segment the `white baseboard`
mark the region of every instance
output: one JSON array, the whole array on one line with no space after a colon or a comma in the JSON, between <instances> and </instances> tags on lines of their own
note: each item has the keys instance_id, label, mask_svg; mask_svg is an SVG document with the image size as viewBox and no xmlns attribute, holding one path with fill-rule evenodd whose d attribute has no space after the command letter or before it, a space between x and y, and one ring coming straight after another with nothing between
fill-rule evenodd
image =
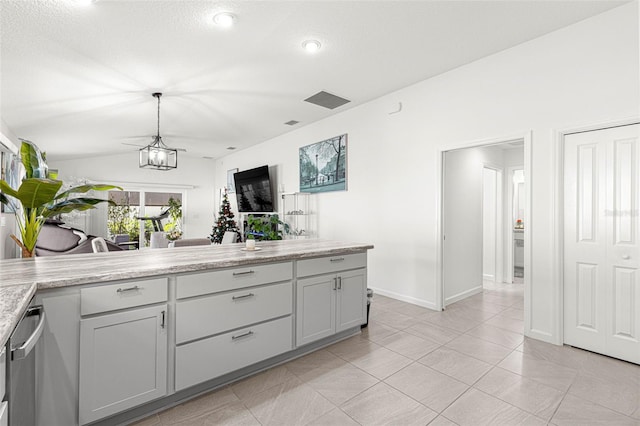
<instances>
[{"instance_id":1,"label":"white baseboard","mask_svg":"<svg viewBox=\"0 0 640 426\"><path fill-rule=\"evenodd\" d=\"M388 297L398 300L416 305L430 309L437 310L436 303L404 295L386 290L373 287L369 287L374 291L374 300L373 304L375 304L375 294L377 294Z\"/></svg>"},{"instance_id":2,"label":"white baseboard","mask_svg":"<svg viewBox=\"0 0 640 426\"><path fill-rule=\"evenodd\" d=\"M458 301L474 295L482 292L483 288L481 284L480 286L475 287L447 298L445 298L445 305L448 305Z\"/></svg>"},{"instance_id":3,"label":"white baseboard","mask_svg":"<svg viewBox=\"0 0 640 426\"><path fill-rule=\"evenodd\" d=\"M483 280L494 281L496 281L495 276L496 275L483 274Z\"/></svg>"}]
</instances>

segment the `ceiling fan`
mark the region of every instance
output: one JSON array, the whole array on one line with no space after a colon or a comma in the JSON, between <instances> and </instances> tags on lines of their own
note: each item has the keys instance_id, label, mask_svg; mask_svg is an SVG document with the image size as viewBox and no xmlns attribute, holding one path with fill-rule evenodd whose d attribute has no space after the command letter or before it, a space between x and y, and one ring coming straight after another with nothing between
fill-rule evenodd
<instances>
[{"instance_id":1,"label":"ceiling fan","mask_svg":"<svg viewBox=\"0 0 640 426\"><path fill-rule=\"evenodd\" d=\"M138 136L126 138L127 139L151 139L151 143L146 145L127 142L121 142L121 144L141 148L150 147L148 146L156 145L167 148L164 144L160 135L160 100L162 93L158 92L151 95L156 98L158 102L158 122L157 133L156 135ZM186 148L170 148L176 151L187 152Z\"/></svg>"}]
</instances>

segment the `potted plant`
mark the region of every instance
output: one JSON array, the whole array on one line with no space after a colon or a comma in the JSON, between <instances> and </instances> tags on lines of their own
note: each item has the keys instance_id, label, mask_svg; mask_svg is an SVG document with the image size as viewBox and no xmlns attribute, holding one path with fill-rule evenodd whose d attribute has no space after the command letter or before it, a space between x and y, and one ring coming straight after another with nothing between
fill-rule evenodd
<instances>
[{"instance_id":1,"label":"potted plant","mask_svg":"<svg viewBox=\"0 0 640 426\"><path fill-rule=\"evenodd\" d=\"M255 217L252 215L247 216L247 222L249 230L246 235L252 235L261 240L283 240L283 230L288 233L289 225L281 221L276 213L268 216Z\"/></svg>"},{"instance_id":2,"label":"potted plant","mask_svg":"<svg viewBox=\"0 0 640 426\"><path fill-rule=\"evenodd\" d=\"M180 201L170 197L168 201L168 211L170 219L168 223L164 225L165 236L169 242L172 247L174 242L182 237L183 233L180 226L182 215L182 206Z\"/></svg>"},{"instance_id":3,"label":"potted plant","mask_svg":"<svg viewBox=\"0 0 640 426\"><path fill-rule=\"evenodd\" d=\"M23 140L20 150L21 162L25 170L25 177L17 189L12 188L6 181L0 179L0 202L11 207L15 211L21 239L11 234L11 238L22 248L22 257L33 257L36 244L40 231L46 219L62 214L77 211L83 211L95 208L96 204L112 201L82 196L78 196L92 190L100 190L123 189L114 185L96 184L87 184L74 187L64 191L60 191L63 185L62 181L49 178L45 157L33 143Z\"/></svg>"}]
</instances>

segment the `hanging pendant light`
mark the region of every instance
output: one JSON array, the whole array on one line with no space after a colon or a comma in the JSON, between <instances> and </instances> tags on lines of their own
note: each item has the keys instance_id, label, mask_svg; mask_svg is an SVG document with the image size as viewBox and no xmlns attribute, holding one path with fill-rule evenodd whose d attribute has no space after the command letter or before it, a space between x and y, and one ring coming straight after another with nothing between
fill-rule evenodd
<instances>
[{"instance_id":1,"label":"hanging pendant light","mask_svg":"<svg viewBox=\"0 0 640 426\"><path fill-rule=\"evenodd\" d=\"M158 99L158 117L157 134L154 138L153 142L140 150L139 164L140 168L150 168L160 170L168 170L177 168L177 149L170 148L164 144L160 135L160 98L163 93L153 93L152 96Z\"/></svg>"}]
</instances>

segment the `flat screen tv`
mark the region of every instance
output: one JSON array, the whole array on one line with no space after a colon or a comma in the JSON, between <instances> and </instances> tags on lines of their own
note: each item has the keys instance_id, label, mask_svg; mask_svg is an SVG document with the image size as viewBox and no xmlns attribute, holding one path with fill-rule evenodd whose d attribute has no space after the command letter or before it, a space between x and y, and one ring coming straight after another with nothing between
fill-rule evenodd
<instances>
[{"instance_id":1,"label":"flat screen tv","mask_svg":"<svg viewBox=\"0 0 640 426\"><path fill-rule=\"evenodd\" d=\"M239 212L273 212L274 205L269 175L269 170L267 165L235 173L234 178L238 207Z\"/></svg>"}]
</instances>

